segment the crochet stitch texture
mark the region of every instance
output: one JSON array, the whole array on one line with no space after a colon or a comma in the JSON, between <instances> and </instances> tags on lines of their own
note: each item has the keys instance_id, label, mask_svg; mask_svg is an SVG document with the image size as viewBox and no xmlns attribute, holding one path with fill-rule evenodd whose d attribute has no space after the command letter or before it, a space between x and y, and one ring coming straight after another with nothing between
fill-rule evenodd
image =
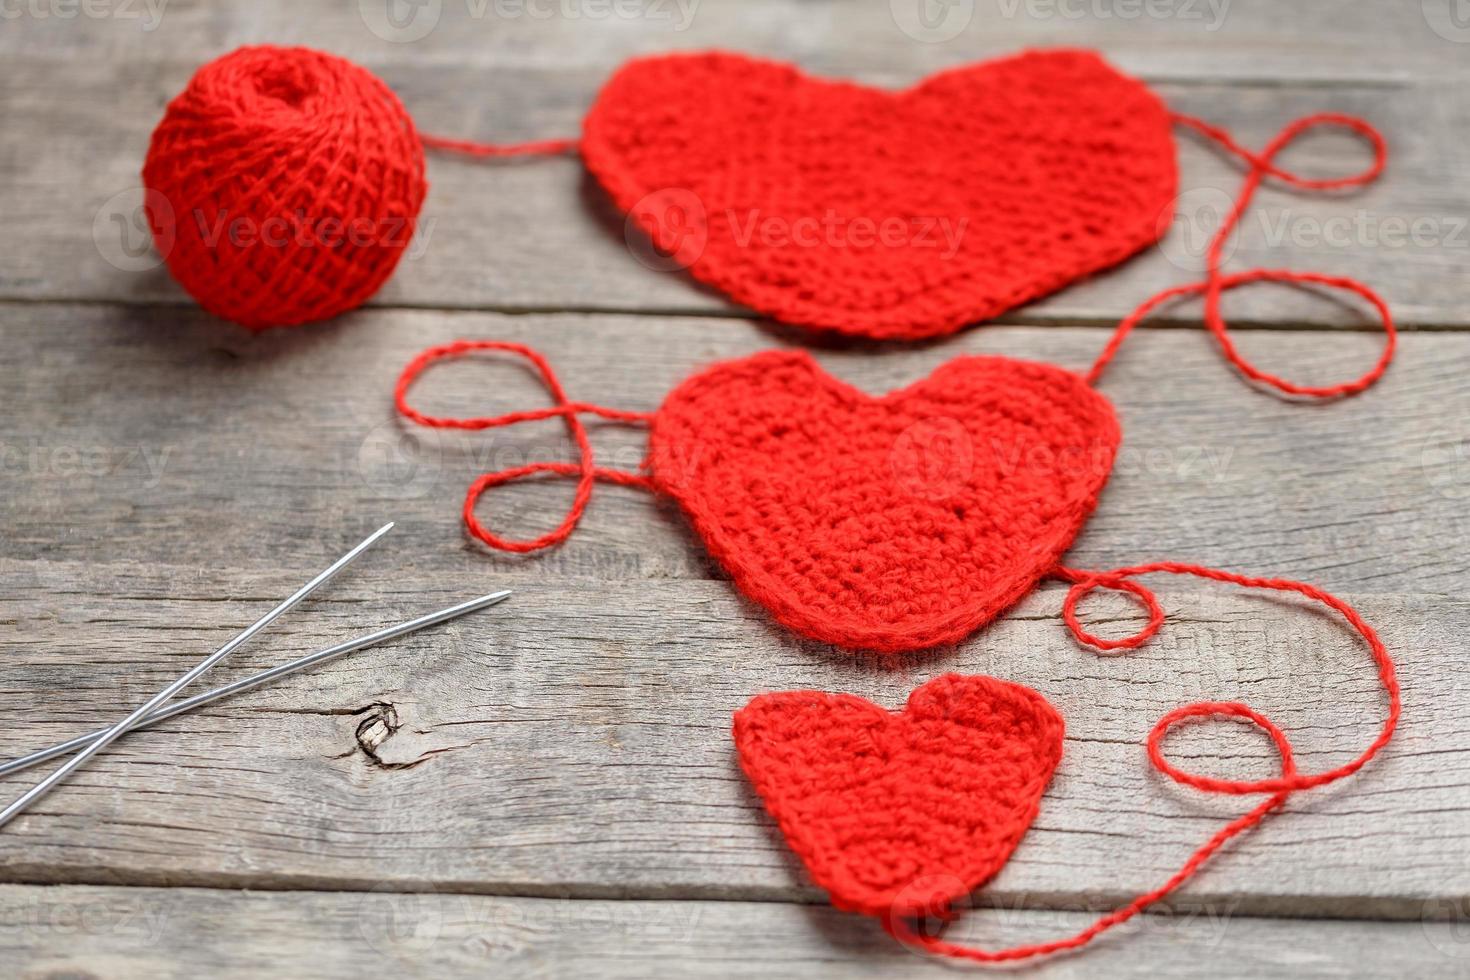
<instances>
[{"instance_id":1,"label":"crochet stitch texture","mask_svg":"<svg viewBox=\"0 0 1470 980\"><path fill-rule=\"evenodd\" d=\"M741 765L794 851L837 908L880 917L947 914L949 905L984 884L1003 866L1036 816L1042 794L1061 759L1064 727L1061 717L1042 697L1027 688L987 677L946 674L913 691L902 713L891 713L858 696L801 691L761 695L735 714L733 731Z\"/></svg>"},{"instance_id":2,"label":"crochet stitch texture","mask_svg":"<svg viewBox=\"0 0 1470 980\"><path fill-rule=\"evenodd\" d=\"M575 530L599 480L669 494L679 500L708 547L744 592L794 631L843 646L902 652L959 640L1021 597L1060 557L1095 504L1120 438L1108 402L1092 390L1133 330L1157 307L1175 298L1203 296L1206 324L1227 360L1249 379L1293 397L1327 399L1359 393L1382 377L1394 354L1397 333L1387 303L1356 280L1285 269L1222 272L1223 248L1265 178L1316 191L1367 185L1384 170L1388 149L1380 133L1354 117L1320 113L1291 122L1259 154L1243 147L1228 132L1189 117L1176 117L1241 159L1249 168L1234 208L1210 242L1207 279L1167 289L1147 299L1121 323L1085 375L999 358L965 358L937 370L930 380L876 400L831 380L805 355L775 352L716 366L685 381L655 414L570 400L546 359L526 345L496 340L462 340L424 350L405 367L397 382L394 401L405 419L434 428L481 430L559 417L577 447L575 461L540 461L482 474L470 484L462 508L468 532L494 549L523 553L561 544ZM1297 384L1252 365L1235 347L1220 308L1224 291L1266 280L1345 290L1366 300L1381 316L1386 342L1376 363L1355 380L1320 386ZM553 407L470 418L428 416L407 403L408 389L437 361L489 351L518 355L532 365L554 400ZM573 502L559 525L531 539L514 539L493 531L475 513L483 493L516 480L555 475L577 479ZM1356 133L1374 150L1370 166L1345 177L1309 178L1279 168L1275 159L1295 140L1320 127ZM596 466L584 414L614 423L652 426L650 457L638 473ZM1123 580L1117 587L1141 596L1138 584ZM522 148L485 148L513 154Z\"/></svg>"},{"instance_id":3,"label":"crochet stitch texture","mask_svg":"<svg viewBox=\"0 0 1470 980\"><path fill-rule=\"evenodd\" d=\"M176 280L208 311L256 330L325 319L360 305L384 283L410 241L426 190L423 149L412 122L395 95L375 75L342 58L305 48L243 47L202 67L169 106L153 135L142 174L154 242Z\"/></svg>"},{"instance_id":4,"label":"crochet stitch texture","mask_svg":"<svg viewBox=\"0 0 1470 980\"><path fill-rule=\"evenodd\" d=\"M1185 563L1157 562L1128 568L1086 571L1058 566L1054 575L1072 583L1062 616L1077 642L1101 651L1136 649L1155 635L1166 617L1153 592L1135 577L1156 574L1186 576L1311 600L1338 615L1367 646L1386 700L1386 714L1377 735L1358 756L1326 771L1300 772L1289 736L1268 717L1243 702L1200 701L1175 708L1157 721L1147 739L1147 759L1165 778L1206 793L1267 797L1211 834L1166 880L1069 935L1036 943L987 949L956 943L917 927L929 915L952 919L955 900L997 872L1036 814L1029 791L1017 788L1031 772L1039 774L1038 796L1057 765L1017 713L995 710L1002 689L1034 699L1041 728L1050 709L1037 694L988 678L947 675L916 690L901 721L923 727L923 734L891 734L886 713L858 698L803 691L763 695L736 714L734 733L743 766L789 843L837 906L879 917L887 932L911 947L942 956L984 963L1012 962L1080 948L1178 890L1234 838L1253 829L1296 794L1353 776L1389 744L1401 718L1401 696L1393 659L1372 627L1348 603L1305 582L1252 576ZM1214 720L1253 725L1269 738L1278 757L1280 776L1237 781L1188 771L1167 758L1163 743L1177 727ZM1076 615L1076 601L1096 588L1120 589L1134 595L1148 611L1148 624L1132 636L1105 641L1085 631ZM981 752L944 727L943 721L976 728ZM954 846L973 833L979 859L971 865ZM961 763L929 762L952 752L961 754ZM983 772L964 765L970 758L986 765Z\"/></svg>"},{"instance_id":5,"label":"crochet stitch texture","mask_svg":"<svg viewBox=\"0 0 1470 980\"><path fill-rule=\"evenodd\" d=\"M1169 113L1157 96L1088 50L1036 51L945 71L899 93L811 77L786 64L722 52L657 56L630 61L607 82L585 120L580 149L587 165L616 203L691 275L779 321L871 337L910 339L941 335L990 318L1121 261L1157 240L1169 225L1178 176Z\"/></svg>"},{"instance_id":6,"label":"crochet stitch texture","mask_svg":"<svg viewBox=\"0 0 1470 980\"><path fill-rule=\"evenodd\" d=\"M426 349L405 367L395 388L395 404L404 418L428 427L478 431L559 416L578 449L577 462L537 462L483 474L467 490L462 511L469 532L493 548L521 554L560 544L575 530L598 480L668 494L678 501L708 548L744 593L793 630L840 646L894 652L958 641L1025 595L1058 561L1094 509L1122 437L1110 403L1077 375L1054 366L991 356L955 358L911 386L874 398L831 377L804 351L770 351L714 365L682 382L653 414L572 401L542 355L512 341L461 341ZM408 403L408 391L429 365L481 352L510 353L526 359L554 398L552 407L485 417L443 417L426 414ZM482 493L513 481L550 475L576 478L573 502L559 526L532 539L510 539L487 529L474 513ZM597 467L582 415L651 428L649 454L641 474Z\"/></svg>"},{"instance_id":7,"label":"crochet stitch texture","mask_svg":"<svg viewBox=\"0 0 1470 980\"><path fill-rule=\"evenodd\" d=\"M678 385L654 416L650 437L651 476L656 487L677 499L708 548L746 595L768 608L777 620L804 635L847 647L899 652L959 640L1024 596L1059 560L1095 506L1122 436L1109 403L1076 375L1053 366L996 357L958 357L907 388L874 398L829 376L804 352L776 351L715 365Z\"/></svg>"}]
</instances>

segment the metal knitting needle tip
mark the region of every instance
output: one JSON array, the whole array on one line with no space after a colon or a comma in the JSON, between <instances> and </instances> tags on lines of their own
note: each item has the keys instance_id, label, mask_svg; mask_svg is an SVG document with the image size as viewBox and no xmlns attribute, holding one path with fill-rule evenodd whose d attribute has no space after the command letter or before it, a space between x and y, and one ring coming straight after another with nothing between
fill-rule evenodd
<instances>
[{"instance_id":1,"label":"metal knitting needle tip","mask_svg":"<svg viewBox=\"0 0 1470 980\"><path fill-rule=\"evenodd\" d=\"M181 690L300 602L316 589L330 580L393 527L391 521L376 531L293 594L189 671L175 680L123 719L105 731L75 756L0 812L0 828L9 822L141 720L173 698Z\"/></svg>"},{"instance_id":2,"label":"metal knitting needle tip","mask_svg":"<svg viewBox=\"0 0 1470 980\"><path fill-rule=\"evenodd\" d=\"M505 590L471 600L344 642L187 699L160 708L139 721L129 731L138 730L244 691L252 689L339 657L488 607L505 600L512 592ZM81 749L106 733L107 729L101 729L0 765L0 778Z\"/></svg>"}]
</instances>

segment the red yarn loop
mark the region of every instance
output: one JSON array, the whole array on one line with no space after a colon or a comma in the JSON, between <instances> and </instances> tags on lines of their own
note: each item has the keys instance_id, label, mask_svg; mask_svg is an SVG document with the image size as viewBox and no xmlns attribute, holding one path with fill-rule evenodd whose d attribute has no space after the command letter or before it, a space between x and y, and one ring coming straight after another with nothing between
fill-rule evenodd
<instances>
[{"instance_id":1,"label":"red yarn loop","mask_svg":"<svg viewBox=\"0 0 1470 980\"><path fill-rule=\"evenodd\" d=\"M1262 154L1256 155L1236 142L1228 131L1192 116L1176 113L1171 118L1181 125L1194 129L1244 160L1255 170L1293 186L1308 190L1334 190L1364 186L1379 177L1386 167L1388 152L1387 142L1378 130L1361 118L1339 113L1317 113L1292 121L1275 137ZM1374 161L1359 173L1337 178L1304 178L1291 171L1275 166L1273 160L1287 145L1306 132L1319 127L1344 128L1365 139L1373 149Z\"/></svg>"},{"instance_id":2,"label":"red yarn loop","mask_svg":"<svg viewBox=\"0 0 1470 980\"><path fill-rule=\"evenodd\" d=\"M1074 935L1053 941L994 950L970 947L920 933L904 916L889 914L883 918L884 928L899 941L938 956L988 963L1024 960L1081 947L1106 931L1130 919L1181 887L1233 837L1258 825L1269 813L1283 805L1293 792L1314 788L1353 775L1391 740L1400 718L1400 694L1393 661L1374 630L1347 603L1313 586L1291 580L1255 578L1201 566L1170 562L1157 563L1099 572L1058 567L1055 575L1073 584L1064 603L1064 618L1078 641L1103 650L1139 646L1154 632L1163 615L1151 592L1131 581L1132 577L1156 573L1193 576L1256 589L1295 593L1320 603L1340 614L1367 644L1388 700L1387 717L1377 737L1355 760L1325 772L1302 775L1296 767L1292 746L1286 734L1264 715L1239 702L1198 702L1174 709L1157 721L1147 740L1148 757L1155 768L1174 781L1205 792L1231 795L1272 794L1266 799L1216 832L1163 884L1102 917ZM1178 768L1163 755L1163 740L1181 724L1220 719L1253 724L1269 736L1281 760L1279 777L1241 782L1202 776ZM1143 599L1150 610L1150 626L1139 634L1120 641L1100 641L1083 630L1075 619L1075 602L1097 586L1129 591Z\"/></svg>"},{"instance_id":3,"label":"red yarn loop","mask_svg":"<svg viewBox=\"0 0 1470 980\"><path fill-rule=\"evenodd\" d=\"M1379 294L1358 280L1303 271L1258 268L1223 276L1223 250L1266 176L1304 190L1338 190L1363 186L1378 178L1387 164L1387 144L1381 134L1364 120L1343 114L1321 113L1290 122L1258 155L1240 146L1227 131L1190 116L1175 114L1173 120L1206 136L1246 162L1250 167L1233 207L1213 236L1206 257L1206 280L1170 288L1153 295L1122 321L1085 378L1095 384L1131 330L1157 307L1172 299L1203 294L1205 298L1205 322L1227 361L1249 379L1291 396L1326 399L1356 394L1372 385L1383 375L1395 354L1397 333L1389 307ZM1223 292L1255 281L1322 286L1356 294L1372 306L1380 318L1385 335L1383 350L1374 365L1357 379L1327 386L1302 385L1264 371L1249 361L1235 348L1220 306ZM1275 159L1290 143L1308 131L1321 127L1344 128L1368 141L1373 150L1373 162L1359 173L1337 178L1307 179L1275 165Z\"/></svg>"},{"instance_id":4,"label":"red yarn loop","mask_svg":"<svg viewBox=\"0 0 1470 980\"><path fill-rule=\"evenodd\" d=\"M521 554L539 550L563 542L575 529L591 497L594 481L599 480L652 490L651 481L644 475L594 466L594 455L585 427L578 416L585 413L628 424L647 424L649 413L630 412L569 400L552 368L542 355L526 345L508 342L459 340L423 351L405 366L395 388L395 403L401 415L420 426L476 431L554 417L562 418L578 449L578 462L539 462L481 475L469 486L462 511L469 533L494 549ZM487 417L446 417L423 414L407 402L408 389L431 364L483 351L494 351L518 355L531 363L556 404L552 407ZM493 487L540 474L577 477L577 486L572 503L562 521L552 530L532 539L511 539L492 532L479 521L474 511L481 495Z\"/></svg>"},{"instance_id":5,"label":"red yarn loop","mask_svg":"<svg viewBox=\"0 0 1470 980\"><path fill-rule=\"evenodd\" d=\"M1115 588L1137 576L1158 573L1193 576L1255 589L1295 593L1324 605L1341 615L1367 644L1389 702L1388 716L1377 738L1357 759L1325 773L1252 781L1236 781L1197 776L1177 769L1164 758L1160 745L1167 730L1183 718L1225 714L1246 716L1260 724L1259 717L1242 705L1224 709L1211 701L1183 707L1165 716L1155 728L1149 742L1150 759L1157 768L1176 781L1209 793L1238 794L1289 792L1313 788L1352 775L1388 743L1397 725L1400 711L1400 695L1393 661L1376 633L1350 605L1317 587L1291 580L1248 577L1229 572L1185 563L1160 562L1101 572L1060 568L1056 574L1074 584L1068 596L1099 581ZM1074 616L1065 616L1067 624L1080 643L1098 646L1079 626ZM1135 636L1121 643L1134 648L1142 643Z\"/></svg>"},{"instance_id":6,"label":"red yarn loop","mask_svg":"<svg viewBox=\"0 0 1470 980\"><path fill-rule=\"evenodd\" d=\"M1098 576L1083 579L1075 583L1069 590L1063 604L1063 617L1069 627L1080 642L1102 651L1136 648L1155 635L1164 622L1165 612L1152 592L1141 584L1127 579ZM1110 640L1101 638L1084 630L1076 614L1077 603L1094 589L1099 587L1120 591L1129 592L1140 599L1149 615L1148 623L1137 633L1126 637Z\"/></svg>"},{"instance_id":7,"label":"red yarn loop","mask_svg":"<svg viewBox=\"0 0 1470 980\"><path fill-rule=\"evenodd\" d=\"M1150 732L1147 742L1149 758L1155 767L1174 781L1206 791L1236 795L1259 792L1271 792L1287 796L1292 789L1283 785L1283 780L1297 776L1291 745L1285 733L1266 717L1241 702L1198 702L1175 709L1162 717ZM1196 776L1179 769L1166 759L1161 744L1172 730L1182 724L1216 719L1237 719L1249 723L1266 732L1273 742L1282 762L1282 776L1276 779L1245 782L1212 779Z\"/></svg>"}]
</instances>

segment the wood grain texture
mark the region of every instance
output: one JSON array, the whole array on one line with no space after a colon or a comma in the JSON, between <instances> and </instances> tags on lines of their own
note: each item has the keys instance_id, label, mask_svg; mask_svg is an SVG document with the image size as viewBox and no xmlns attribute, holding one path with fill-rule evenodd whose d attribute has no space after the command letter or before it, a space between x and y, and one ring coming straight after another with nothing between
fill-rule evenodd
<instances>
[{"instance_id":1,"label":"wood grain texture","mask_svg":"<svg viewBox=\"0 0 1470 980\"><path fill-rule=\"evenodd\" d=\"M1351 80L1391 83L1422 78L1434 83L1466 73L1463 45L1435 31L1454 25L1446 2L1299 0L1287 5L1267 0L1170 0L1147 5L1006 0L954 3L956 19L941 26L957 32L948 40L919 40L905 33L899 22L914 23L904 4L814 0L655 0L620 4L518 2L514 0L443 0L436 19L427 34L410 42L401 40L428 23L417 21L387 39L374 33L357 6L302 5L285 0L169 0L160 18L147 16L158 0L126 4L137 16L14 18L0 40L0 50L74 61L162 52L221 50L251 42L324 46L354 59L477 66L611 67L631 56L663 51L722 47L763 51L835 73L863 65L874 71L914 74L1032 46L1092 46L1106 51L1129 69L1185 79L1217 78L1304 82L1324 86Z\"/></svg>"},{"instance_id":2,"label":"wood grain texture","mask_svg":"<svg viewBox=\"0 0 1470 980\"><path fill-rule=\"evenodd\" d=\"M645 0L627 17L571 0L574 15L528 16L517 2L444 0L435 29L411 44L376 37L355 4L174 0L103 5L103 15L7 17L0 32L0 205L13 246L0 253L0 652L0 757L21 753L109 722L198 660L386 518L401 526L348 573L218 670L216 683L492 588L515 588L512 602L131 736L4 833L0 857L0 972L23 977L240 976L944 976L863 920L826 908L739 775L728 733L730 714L758 691L806 687L850 691L890 706L943 670L991 673L1035 687L1067 718L1066 754L1034 830L952 937L993 946L1065 935L1171 873L1191 850L1248 803L1185 792L1150 772L1140 743L1159 714L1196 698L1245 699L1287 729L1304 769L1340 765L1371 740L1384 710L1366 654L1337 623L1311 609L1196 582L1157 582L1169 622L1146 650L1099 658L1070 641L1052 585L958 647L885 662L794 639L733 591L671 505L604 486L571 542L528 560L493 557L462 535L458 500L475 473L570 453L556 423L458 437L404 430L388 402L393 377L414 351L459 336L517 339L546 351L574 397L647 411L698 365L813 338L760 324L681 275L646 269L596 185L570 157L491 166L433 156L423 237L370 310L311 329L249 337L196 312L150 254L138 217L138 173L152 127L199 62L246 42L301 43L337 51L381 73L427 131L493 140L572 134L606 75L633 54L721 46L794 61L813 71L898 88L937 70L1030 46L1087 44L1152 84L1173 108L1228 126L1252 146L1307 111L1353 111L1384 129L1394 154L1381 182L1352 196L1263 192L1230 261L1356 276L1382 289L1410 334L1386 380L1362 397L1326 405L1292 406L1241 385L1199 330L1141 330L1101 384L1124 422L1124 456L1069 562L1103 567L1165 557L1314 581L1355 602L1401 661L1404 727L1387 752L1352 780L1306 795L1221 855L1164 915L1146 917L1082 956L1056 960L1027 975L1342 977L1465 973L1470 803L1470 691L1465 676L1470 339L1462 286L1470 250L1470 171L1464 163L1470 40L1442 2L1176 0L1130 16L1130 4L979 0L952 40L920 44L900 30L901 2ZM1197 276L1204 239L1241 177L1213 148L1180 134L1181 211L1163 245L1117 269L943 344L908 348L815 344L826 369L872 393L904 385L960 353L1000 353L1085 368L1111 325L1153 291ZM1298 380L1324 384L1361 373L1380 344L1360 309L1279 288L1254 288L1226 301L1248 355ZM483 415L546 403L521 369L484 361L434 372L417 397L433 410ZM1171 758L1212 775L1267 775L1274 765L1263 739L1220 725L1172 738ZM499 491L479 512L496 527L531 534L553 525L571 487L542 484ZM1362 148L1325 136L1293 148L1288 165L1312 176L1355 169ZM596 426L600 463L636 468L642 433ZM1103 595L1083 615L1107 635L1138 628L1138 610ZM1197 304L1164 310L1159 325L1198 327Z\"/></svg>"},{"instance_id":3,"label":"wood grain texture","mask_svg":"<svg viewBox=\"0 0 1470 980\"><path fill-rule=\"evenodd\" d=\"M1304 770L1339 765L1363 749L1381 722L1383 703L1366 654L1337 622L1295 605L1176 585L1162 592L1171 620L1164 637L1131 657L1099 658L1076 648L1057 618L1062 591L1049 587L959 648L881 662L794 639L718 582L660 580L584 583L501 574L458 586L465 577L406 567L386 545L219 676L229 678L492 586L516 588L512 601L479 615L136 735L11 826L0 859L0 879L20 881L361 889L414 882L489 894L818 900L737 771L728 730L731 713L757 691L809 688L849 691L895 706L912 687L943 671L994 674L1038 689L1068 719L1067 753L1033 830L982 900L1046 908L1078 897L1113 904L1158 883L1244 802L1204 798L1163 783L1147 769L1141 741L1157 716L1190 699L1247 699L1292 734ZM1458 640L1470 625L1470 607L1458 599L1353 597L1401 661L1406 706L1403 731L1388 753L1351 782L1307 795L1223 857L1188 893L1254 913L1419 917L1425 904L1470 892L1470 874L1443 854L1470 835L1470 730ZM11 590L0 601L0 629L11 655L0 711L9 720L0 751L12 756L104 722L211 649L307 572L35 561L0 565ZM1174 758L1203 772L1265 776L1273 767L1264 745L1227 725L1177 736ZM1131 607L1099 598L1088 609L1099 629L1121 633L1141 625Z\"/></svg>"},{"instance_id":4,"label":"wood grain texture","mask_svg":"<svg viewBox=\"0 0 1470 980\"><path fill-rule=\"evenodd\" d=\"M689 977L893 978L954 976L954 971L897 946L869 921L825 908L801 909L759 903L547 900L426 893L273 893L131 888L0 886L0 953L16 980L136 976L183 980L202 975L223 979L305 974L332 980L381 975L410 978L599 976L608 978ZM1144 975L1161 978L1250 977L1326 980L1393 975L1407 962L1442 975L1455 974L1470 958L1470 943L1449 923L1295 921L1248 918L1224 909L1182 908L1167 917L1146 917L1079 956L1058 958L1025 970L1025 976L1049 979ZM1076 930L1090 920L1086 913L1003 910L969 915L950 934L988 943L1044 938Z\"/></svg>"},{"instance_id":5,"label":"wood grain texture","mask_svg":"<svg viewBox=\"0 0 1470 980\"><path fill-rule=\"evenodd\" d=\"M790 342L790 338L740 320L632 316L498 315L373 310L315 329L250 337L189 310L43 305L1 307L0 361L31 367L14 375L0 424L0 467L8 486L0 501L10 558L111 559L254 568L325 562L361 526L394 518L405 522L393 552L425 573L456 574L467 584L510 569L531 577L702 578L716 575L675 508L631 489L600 487L579 530L563 548L522 560L490 555L465 538L458 513L464 490L476 474L534 460L571 458L572 447L556 421L468 435L401 428L391 405L392 382L414 352L462 336L522 340L546 352L574 398L639 410L655 409L669 389L703 364ZM1165 557L1301 578L1341 591L1460 594L1470 560L1457 544L1470 530L1464 504L1470 485L1463 439L1470 430L1470 340L1455 334L1410 335L1385 380L1361 397L1324 405L1293 405L1251 389L1234 375L1201 331L1140 331L1130 339L1100 387L1116 404L1125 431L1122 455L1098 511L1069 556L1075 565L1112 567ZM833 374L875 393L902 386L962 353L1000 353L1082 369L1108 339L1103 329L989 327L930 347L819 349L817 356ZM485 415L544 405L547 397L519 366L489 360L437 368L414 393L418 404L438 413ZM1294 377L1321 382L1358 375L1377 353L1377 335L1262 331L1241 338L1249 355ZM537 483L496 491L479 508L483 519L508 533L530 535L553 526L572 494L568 483ZM636 469L646 448L642 432L600 425L594 438L604 465Z\"/></svg>"},{"instance_id":6,"label":"wood grain texture","mask_svg":"<svg viewBox=\"0 0 1470 980\"><path fill-rule=\"evenodd\" d=\"M0 255L0 298L183 303L187 300L149 251L138 175L153 126L201 60L245 39L266 37L256 18L204 36L183 9L150 35L109 34L111 55L86 60L19 52L0 63L0 109L14 131L46 134L0 156L0 204L21 247ZM1383 129L1393 149L1391 169L1378 183L1357 193L1326 195L1267 189L1245 222L1231 256L1232 268L1283 266L1356 277L1381 288L1405 327L1464 327L1468 320L1459 285L1470 257L1470 176L1454 141L1470 127L1470 112L1463 100L1443 98L1444 79L1344 77L1330 83L1149 72L1149 63L1121 63L1143 72L1173 108L1227 126L1248 145L1261 146L1293 117L1326 110L1360 114ZM739 315L738 308L682 273L650 269L639 259L645 249L575 158L527 160L495 165L434 156L419 242L374 302L378 305L503 310L601 310ZM415 45L340 46L382 74L426 131L493 141L576 134L587 106L623 51L653 46L611 43L594 59L578 56L562 35L526 35L539 58L470 56L456 42L440 53L435 40L464 37L446 28ZM1239 187L1239 166L1199 138L1180 132L1181 196L1165 241L1122 266L1006 316L1007 323L1114 322L1161 288L1198 279L1207 238ZM1310 324L1364 329L1369 317L1355 306L1272 286L1232 294L1227 310L1238 323L1259 326ZM892 66L865 56L865 47L802 62L815 71L851 75L876 84L902 86L952 62L923 45L891 43L911 60ZM1366 150L1352 139L1322 134L1291 150L1288 165L1311 175L1347 173L1366 164ZM710 33L706 41L799 60L802 53L735 34ZM730 9L711 4L695 23L717 32ZM522 25L512 20L503 31L485 31L511 45ZM1196 320L1197 308L1171 310L1174 319ZM811 19L804 9L788 11L790 23Z\"/></svg>"}]
</instances>

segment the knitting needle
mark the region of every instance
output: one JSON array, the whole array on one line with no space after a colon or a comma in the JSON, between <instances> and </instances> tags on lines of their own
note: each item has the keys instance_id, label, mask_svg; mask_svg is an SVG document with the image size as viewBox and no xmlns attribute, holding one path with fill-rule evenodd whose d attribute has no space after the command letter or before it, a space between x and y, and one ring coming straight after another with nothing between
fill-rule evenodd
<instances>
[{"instance_id":1,"label":"knitting needle","mask_svg":"<svg viewBox=\"0 0 1470 980\"><path fill-rule=\"evenodd\" d=\"M379 529L269 612L193 668L181 676L94 740L84 749L0 812L0 828L22 812L145 717L174 697L177 693L300 602L313 591L331 579L391 529L394 525L390 522Z\"/></svg>"},{"instance_id":2,"label":"knitting needle","mask_svg":"<svg viewBox=\"0 0 1470 980\"><path fill-rule=\"evenodd\" d=\"M211 703L373 645L393 639L499 603L511 594L508 589L461 603L336 645L176 703L162 707L138 722L127 731L136 731ZM107 730L103 729L67 741L0 765L0 777L20 771L80 749L105 734Z\"/></svg>"}]
</instances>

